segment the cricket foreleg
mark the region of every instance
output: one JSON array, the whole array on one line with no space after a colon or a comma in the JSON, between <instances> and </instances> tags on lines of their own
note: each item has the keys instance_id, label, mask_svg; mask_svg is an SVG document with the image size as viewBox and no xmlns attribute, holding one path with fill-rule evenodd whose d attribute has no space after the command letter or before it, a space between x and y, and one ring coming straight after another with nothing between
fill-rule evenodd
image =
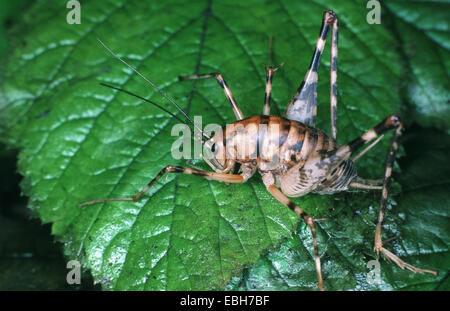
<instances>
[{"instance_id":1,"label":"cricket foreleg","mask_svg":"<svg viewBox=\"0 0 450 311\"><path fill-rule=\"evenodd\" d=\"M215 78L220 86L222 87L226 96L232 107L232 108L237 120L241 120L245 118L244 117L233 96L231 91L220 73L211 73L209 74L196 74L184 76L179 76L179 81L186 80L193 80L211 78Z\"/></svg>"},{"instance_id":2,"label":"cricket foreleg","mask_svg":"<svg viewBox=\"0 0 450 311\"><path fill-rule=\"evenodd\" d=\"M247 179L240 175L220 173L205 171L197 169L178 166L168 165L158 173L158 175L154 178L140 191L136 195L132 197L126 198L107 198L94 200L86 202L79 204L79 207L100 203L114 201L131 201L135 202L139 200L144 193L150 188L166 173L180 173L199 176L205 178L222 182L231 183L243 183Z\"/></svg>"},{"instance_id":3,"label":"cricket foreleg","mask_svg":"<svg viewBox=\"0 0 450 311\"><path fill-rule=\"evenodd\" d=\"M397 128L393 137L387 161L385 172L384 180L382 188L382 194L380 204L380 208L379 212L377 226L376 224L375 243L374 249L379 257L380 251L389 261L393 261L396 264L403 269L406 268L414 272L423 273L430 273L436 275L438 274L435 271L418 268L407 263L391 252L383 247L382 236L382 225L384 218L387 202L388 197L392 180L392 175L393 167L395 159L395 155L398 149L398 139L401 134L402 127L401 123Z\"/></svg>"},{"instance_id":4,"label":"cricket foreleg","mask_svg":"<svg viewBox=\"0 0 450 311\"><path fill-rule=\"evenodd\" d=\"M321 270L321 266L317 240L316 236L315 221L311 216L307 215L305 211L299 207L294 203L287 197L273 184L269 185L266 185L268 191L280 202L284 205L288 207L292 210L310 227L313 239L314 250L316 273L317 273L318 289L322 291L324 290Z\"/></svg>"}]
</instances>

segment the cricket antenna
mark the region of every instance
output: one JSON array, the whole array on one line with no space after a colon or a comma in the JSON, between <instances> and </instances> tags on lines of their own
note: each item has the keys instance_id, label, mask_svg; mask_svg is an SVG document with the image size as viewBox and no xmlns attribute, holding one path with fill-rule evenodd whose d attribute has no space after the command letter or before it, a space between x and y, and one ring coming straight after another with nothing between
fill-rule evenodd
<instances>
[{"instance_id":1,"label":"cricket antenna","mask_svg":"<svg viewBox=\"0 0 450 311\"><path fill-rule=\"evenodd\" d=\"M98 38L97 39L104 48L112 55L119 60L129 68L132 70L142 78L154 88L161 94L179 110L186 118L202 135L203 136L209 139L211 138L211 137L203 132L192 120L181 107L177 104L167 95L156 85L142 74L136 69L129 64L119 56L112 51L107 45ZM126 91L126 93L130 94L130 92Z\"/></svg>"},{"instance_id":2,"label":"cricket antenna","mask_svg":"<svg viewBox=\"0 0 450 311\"><path fill-rule=\"evenodd\" d=\"M163 107L154 102L147 99L141 96L121 88L117 87L101 82L100 85L119 91L135 97L153 105L162 110L170 115L175 118L182 123L188 126L189 128L189 124L184 121L174 114ZM191 132L193 133L193 131L190 127Z\"/></svg>"}]
</instances>

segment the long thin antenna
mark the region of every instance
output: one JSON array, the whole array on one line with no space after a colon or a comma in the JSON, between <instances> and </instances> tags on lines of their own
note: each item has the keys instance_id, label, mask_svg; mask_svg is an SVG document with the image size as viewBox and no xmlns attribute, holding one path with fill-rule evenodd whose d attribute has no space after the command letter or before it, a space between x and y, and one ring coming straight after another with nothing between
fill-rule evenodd
<instances>
[{"instance_id":1,"label":"long thin antenna","mask_svg":"<svg viewBox=\"0 0 450 311\"><path fill-rule=\"evenodd\" d=\"M135 97L153 105L162 110L170 115L175 118L182 123L187 125L188 126L190 125L184 121L174 114L163 107L154 102L147 99L143 97L133 93L124 89L120 88L101 82L100 85L122 92ZM191 128L190 130L193 132Z\"/></svg>"},{"instance_id":2,"label":"long thin antenna","mask_svg":"<svg viewBox=\"0 0 450 311\"><path fill-rule=\"evenodd\" d=\"M202 135L208 138L208 139L212 137L206 134L195 124L181 107L180 107L169 97L156 85L142 74L136 69L129 64L119 56L112 51L107 45L98 38L97 39L104 48L112 55L119 60L129 68L132 70L142 78L160 93L169 101L185 116L188 121L192 123L195 128L202 133Z\"/></svg>"}]
</instances>

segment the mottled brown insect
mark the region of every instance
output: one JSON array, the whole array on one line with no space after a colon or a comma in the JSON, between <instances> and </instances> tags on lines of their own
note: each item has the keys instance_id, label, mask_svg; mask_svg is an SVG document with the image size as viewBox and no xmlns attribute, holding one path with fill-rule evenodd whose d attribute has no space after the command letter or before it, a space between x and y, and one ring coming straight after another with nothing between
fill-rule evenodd
<instances>
[{"instance_id":1,"label":"mottled brown insect","mask_svg":"<svg viewBox=\"0 0 450 311\"><path fill-rule=\"evenodd\" d=\"M222 75L218 73L184 76L179 80L209 78L214 77L223 89L236 117L237 121L224 127L212 137L201 132L204 138L204 144L210 156L204 158L215 172L211 172L192 168L168 165L135 196L128 198L106 198L83 203L79 206L112 201L137 201L158 180L166 173L177 173L190 174L227 183L242 183L248 180L256 171L260 173L267 190L280 202L295 212L310 227L313 239L318 285L319 290L324 290L315 227L315 220L287 197L300 197L308 193L331 194L353 188L382 190L379 215L376 229L374 250L399 266L415 272L436 274L436 272L417 268L405 262L388 250L383 247L381 234L386 205L391 183L392 170L402 129L402 123L397 115L391 115L361 136L342 146L337 143L337 83L338 23L336 14L331 11L325 11L323 17L322 25L310 66L303 81L287 107L284 117L270 116L270 100L273 74L279 67L274 68L269 65L266 72L267 79L263 115L248 117L244 117ZM332 30L330 84L331 118L331 136L315 128L317 109L317 92L318 70L327 35ZM386 165L384 179L380 186L377 181L358 178L355 162L378 142L389 129L395 129ZM190 122L196 126L186 114L153 83L115 54L100 41L111 53L138 74L159 91L179 109ZM361 147L375 140L357 155L351 158ZM239 174L233 174L236 164L240 165ZM115 87L108 86L120 91L129 92Z\"/></svg>"}]
</instances>

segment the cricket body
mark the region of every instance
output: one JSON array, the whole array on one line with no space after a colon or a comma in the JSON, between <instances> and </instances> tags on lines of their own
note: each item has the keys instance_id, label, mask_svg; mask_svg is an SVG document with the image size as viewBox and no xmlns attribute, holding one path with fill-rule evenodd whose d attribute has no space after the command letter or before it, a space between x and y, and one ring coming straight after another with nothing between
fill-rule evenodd
<instances>
[{"instance_id":1,"label":"cricket body","mask_svg":"<svg viewBox=\"0 0 450 311\"><path fill-rule=\"evenodd\" d=\"M235 122L230 126L225 127L223 131L225 139L221 139L221 133L215 135L212 139L212 143L215 147L216 160L220 165L225 167L225 171L230 171L237 162L241 164L244 179L250 178L257 169L262 176L265 184L269 185L273 184L289 197L298 197L313 192L324 194L330 194L347 189L349 184L356 178L356 167L352 161L346 161L346 154L335 155L339 147L334 139L321 131L297 121L275 116L255 116ZM220 161L221 157L225 161Z\"/></svg>"},{"instance_id":2,"label":"cricket body","mask_svg":"<svg viewBox=\"0 0 450 311\"><path fill-rule=\"evenodd\" d=\"M154 84L113 52L99 40L107 50L159 91L180 110L189 122L202 134L205 153L203 159L215 172L206 171L195 168L168 165L140 191L135 196L127 198L108 198L93 200L80 204L82 206L111 201L136 201L166 173L176 173L189 174L227 183L244 183L258 171L268 191L274 198L297 214L310 228L313 240L318 290L324 290L314 218L287 197L299 197L309 193L330 194L351 189L364 189L381 190L380 209L376 227L374 249L379 257L380 252L388 259L403 269L406 268L414 272L436 274L436 272L415 267L405 262L393 253L384 248L381 235L386 206L391 184L393 166L403 126L398 116L390 115L377 125L352 141L343 145L337 144L337 73L338 19L333 11L324 11L322 24L310 66L302 83L288 105L284 117L270 116L270 99L274 72L281 66L271 67L265 68L267 78L263 114L245 119L221 73L183 75L179 80L215 78L224 91L237 120L218 131L212 137L198 129L185 112ZM316 128L318 68L327 37L331 29L330 88L331 136ZM395 129L387 160L384 177L381 181L369 180L358 177L355 162L383 138L384 134L391 129ZM109 87L135 96L164 110L182 122L188 124L155 103L125 90L104 84ZM355 155L368 142L372 143ZM234 173L237 164L240 171ZM268 54L271 55L271 40Z\"/></svg>"}]
</instances>

